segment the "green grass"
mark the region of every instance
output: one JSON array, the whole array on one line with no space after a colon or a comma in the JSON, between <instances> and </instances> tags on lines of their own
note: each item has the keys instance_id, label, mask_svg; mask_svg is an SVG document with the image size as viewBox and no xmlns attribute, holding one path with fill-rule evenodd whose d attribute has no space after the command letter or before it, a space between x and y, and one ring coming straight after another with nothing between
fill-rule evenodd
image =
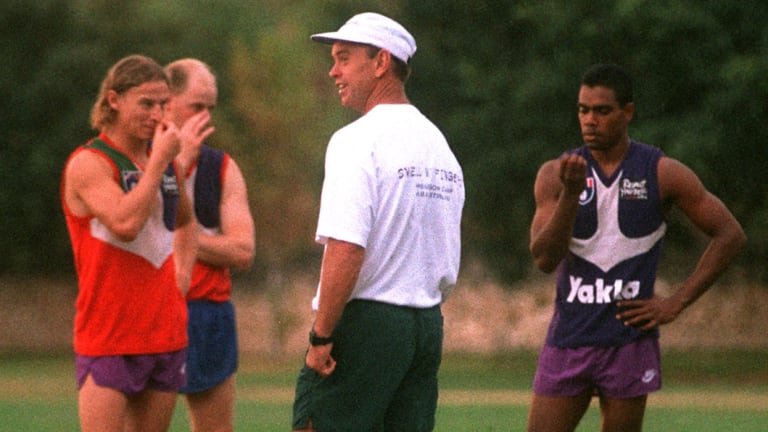
<instances>
[{"instance_id":1,"label":"green grass","mask_svg":"<svg viewBox=\"0 0 768 432\"><path fill-rule=\"evenodd\" d=\"M724 431L756 432L768 430L768 351L745 351L719 352L672 352L664 354L664 390L651 396L645 422L645 431L705 432ZM524 431L532 377L535 367L536 355L527 351L489 356L447 354L441 372L441 398L437 413L437 431ZM78 430L77 406L72 355L37 356L31 355L0 356L0 431L63 431ZM236 429L250 431L287 431L290 427L292 388L301 358L281 359L243 358L238 380L238 401L236 409ZM599 414L597 408L592 406L577 430L582 432L599 430ZM186 408L179 402L170 429L175 432L188 431Z\"/></svg>"}]
</instances>

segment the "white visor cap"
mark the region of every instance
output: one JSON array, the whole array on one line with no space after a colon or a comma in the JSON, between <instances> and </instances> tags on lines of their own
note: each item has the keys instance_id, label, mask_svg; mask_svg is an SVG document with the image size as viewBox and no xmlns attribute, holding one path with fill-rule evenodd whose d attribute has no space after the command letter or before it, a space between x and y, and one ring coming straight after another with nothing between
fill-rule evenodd
<instances>
[{"instance_id":1,"label":"white visor cap","mask_svg":"<svg viewBox=\"0 0 768 432\"><path fill-rule=\"evenodd\" d=\"M332 44L337 41L341 41L372 45L378 48L387 50L394 56L407 63L416 51L415 39L403 26L388 17L375 13L366 12L356 15L349 19L338 31L314 34L310 37L314 41L327 44Z\"/></svg>"}]
</instances>

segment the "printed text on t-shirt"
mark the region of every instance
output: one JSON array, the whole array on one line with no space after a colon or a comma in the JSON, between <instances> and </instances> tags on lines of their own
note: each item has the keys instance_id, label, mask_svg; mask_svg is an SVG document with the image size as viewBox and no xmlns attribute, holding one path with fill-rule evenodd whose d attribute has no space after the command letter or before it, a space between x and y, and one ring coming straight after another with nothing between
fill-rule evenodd
<instances>
[{"instance_id":1,"label":"printed text on t-shirt","mask_svg":"<svg viewBox=\"0 0 768 432\"><path fill-rule=\"evenodd\" d=\"M455 186L463 187L463 179L460 175L450 170L435 168L410 166L399 168L397 172L399 180L412 179L418 179L422 181L416 184L416 196L422 198L429 198L450 201Z\"/></svg>"}]
</instances>

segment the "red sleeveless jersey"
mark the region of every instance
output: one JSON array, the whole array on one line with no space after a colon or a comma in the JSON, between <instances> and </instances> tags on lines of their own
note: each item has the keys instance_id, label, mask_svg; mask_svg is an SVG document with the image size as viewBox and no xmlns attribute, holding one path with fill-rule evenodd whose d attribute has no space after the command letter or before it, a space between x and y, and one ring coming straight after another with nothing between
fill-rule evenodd
<instances>
[{"instance_id":1,"label":"red sleeveless jersey","mask_svg":"<svg viewBox=\"0 0 768 432\"><path fill-rule=\"evenodd\" d=\"M75 216L67 206L62 195L62 204L73 249L79 288L75 306L74 350L77 354L91 356L150 354L176 351L187 347L187 311L184 299L175 282L175 267L172 255L173 232L163 220L164 207L162 194L159 190L153 213L136 239L130 242L119 241L95 216ZM103 156L114 167L116 183L123 184L126 177L136 176L134 182L140 179L142 171L134 162L131 168L119 163L106 152L87 144L73 152L70 159L80 151L92 151ZM100 139L109 145L108 137L101 135Z\"/></svg>"}]
</instances>

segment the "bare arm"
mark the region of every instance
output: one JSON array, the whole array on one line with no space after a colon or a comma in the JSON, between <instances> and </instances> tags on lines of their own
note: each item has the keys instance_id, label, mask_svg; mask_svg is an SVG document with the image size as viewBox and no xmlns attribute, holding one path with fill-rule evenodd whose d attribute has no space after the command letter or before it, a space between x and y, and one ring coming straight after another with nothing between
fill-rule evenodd
<instances>
[{"instance_id":1,"label":"bare arm","mask_svg":"<svg viewBox=\"0 0 768 432\"><path fill-rule=\"evenodd\" d=\"M91 152L81 152L69 162L65 175L65 197L67 205L74 213L82 216L91 215L97 218L114 236L123 241L131 241L135 239L151 214L165 169L179 150L178 131L174 126L160 123L154 137L156 145L149 158L141 179L133 190L125 193L115 180L111 165L101 156Z\"/></svg>"},{"instance_id":2,"label":"bare arm","mask_svg":"<svg viewBox=\"0 0 768 432\"><path fill-rule=\"evenodd\" d=\"M548 161L539 170L534 187L534 194L536 209L531 225L529 247L536 266L541 270L547 273L554 271L567 252L573 229L578 208L579 195L584 191L586 175L586 161L578 155L571 155L562 159Z\"/></svg>"},{"instance_id":3,"label":"bare arm","mask_svg":"<svg viewBox=\"0 0 768 432\"><path fill-rule=\"evenodd\" d=\"M365 249L358 245L333 239L329 239L325 247L320 278L320 297L316 320L314 324L314 330L317 335L323 337L328 337L332 335L333 331L341 316L357 281L365 254ZM335 368L336 362L330 355L333 344L318 346L310 346L306 359L306 364L323 376L329 376Z\"/></svg>"},{"instance_id":4,"label":"bare arm","mask_svg":"<svg viewBox=\"0 0 768 432\"><path fill-rule=\"evenodd\" d=\"M201 231L198 236L199 246L197 260L216 266L233 268L239 270L248 270L253 262L255 250L254 231L254 224L248 201L246 186L242 173L234 160L230 159L225 173L220 206L221 228L221 234L211 234Z\"/></svg>"},{"instance_id":5,"label":"bare arm","mask_svg":"<svg viewBox=\"0 0 768 432\"><path fill-rule=\"evenodd\" d=\"M662 158L659 163L659 183L662 196L667 202L678 207L691 221L694 225L710 238L709 242L692 273L669 298L664 299L657 297L647 300L621 301L617 306L629 308L618 315L618 319L624 320L626 325L636 325L645 330L674 321L685 308L693 303L708 290L743 248L746 242L746 236L741 226L733 215L719 199L707 190L692 170L674 159Z\"/></svg>"}]
</instances>

